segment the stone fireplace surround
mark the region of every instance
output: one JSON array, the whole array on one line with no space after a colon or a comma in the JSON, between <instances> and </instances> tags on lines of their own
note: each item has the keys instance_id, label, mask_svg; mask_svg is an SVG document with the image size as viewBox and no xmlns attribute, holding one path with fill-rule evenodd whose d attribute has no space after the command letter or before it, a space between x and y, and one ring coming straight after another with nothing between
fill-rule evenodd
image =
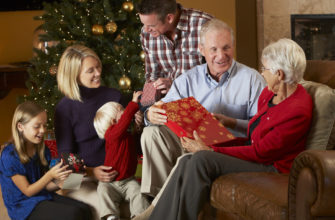
<instances>
[{"instance_id":1,"label":"stone fireplace surround","mask_svg":"<svg viewBox=\"0 0 335 220\"><path fill-rule=\"evenodd\" d=\"M257 33L258 53L260 57L263 48L268 44L281 38L291 38L291 25L290 20L291 14L335 14L335 0L257 0ZM305 76L305 80L313 80L313 71L324 71L324 75L320 82L325 83L329 81L335 81L335 61L324 61L312 60L308 61Z\"/></svg>"}]
</instances>

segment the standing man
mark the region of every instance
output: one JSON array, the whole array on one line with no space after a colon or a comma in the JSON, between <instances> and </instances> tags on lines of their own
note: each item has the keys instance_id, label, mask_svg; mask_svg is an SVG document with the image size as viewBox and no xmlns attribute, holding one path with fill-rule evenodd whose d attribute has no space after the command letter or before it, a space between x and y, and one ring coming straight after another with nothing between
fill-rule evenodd
<instances>
[{"instance_id":1,"label":"standing man","mask_svg":"<svg viewBox=\"0 0 335 220\"><path fill-rule=\"evenodd\" d=\"M203 63L202 56L199 51L200 34L199 33L202 25L213 17L208 14L197 10L184 8L174 0L142 0L138 6L139 17L143 25L141 33L141 41L142 47L146 55L145 61L146 77L146 82L154 81L155 88L160 90L162 94L166 94L170 88L174 79L184 72L195 66Z\"/></svg>"},{"instance_id":2,"label":"standing man","mask_svg":"<svg viewBox=\"0 0 335 220\"><path fill-rule=\"evenodd\" d=\"M235 136L246 136L247 126L250 119L256 114L258 97L265 86L265 82L261 75L255 70L234 60L234 37L232 29L225 23L217 19L212 19L203 25L200 34L200 42L199 49L206 60L206 64L196 66L184 73L174 81L168 93L161 101L168 102L192 96L204 106L208 111L213 113L226 127L230 129ZM145 127L141 137L141 142L143 154L143 160L141 192L152 196L156 196L177 160L178 157L184 153L180 143L180 139L168 128L164 124L168 118L164 115L165 110L152 106L147 110L145 119L151 126Z\"/></svg>"}]
</instances>

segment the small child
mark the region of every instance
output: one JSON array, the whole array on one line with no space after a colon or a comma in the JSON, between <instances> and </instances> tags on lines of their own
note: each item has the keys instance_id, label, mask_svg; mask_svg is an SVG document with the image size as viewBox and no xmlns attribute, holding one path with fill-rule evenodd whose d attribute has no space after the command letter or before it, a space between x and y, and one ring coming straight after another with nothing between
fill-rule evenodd
<instances>
[{"instance_id":1,"label":"small child","mask_svg":"<svg viewBox=\"0 0 335 220\"><path fill-rule=\"evenodd\" d=\"M67 170L67 166L62 166L62 161L49 170L48 166L51 158L50 150L44 146L44 135L46 131L47 115L44 109L32 102L28 101L19 105L15 111L12 122L12 131L13 141L4 148L0 156L0 180L3 197L10 219L17 220L27 219L31 220L38 219L54 219L52 220L67 219L79 220L86 219L92 219L92 214L88 205L73 199L61 196L52 191L58 190L68 176L73 171Z\"/></svg>"},{"instance_id":2,"label":"small child","mask_svg":"<svg viewBox=\"0 0 335 220\"><path fill-rule=\"evenodd\" d=\"M100 215L102 219L119 219L120 216L119 205L123 199L130 202L130 207L131 217L138 215L144 211L149 205L148 200L140 193L140 186L134 176L137 165L137 154L133 137L127 130L130 124L132 119L139 108L139 97L142 93L141 91L133 92L133 96L132 100L125 109L118 103L114 102L108 102L99 108L94 119L94 126L100 138L106 140L105 146L106 154L104 165L107 166L111 166L119 173L114 182L102 182L100 181L97 189L99 200L105 201L100 204L106 204L107 200L110 206L100 207Z\"/></svg>"}]
</instances>

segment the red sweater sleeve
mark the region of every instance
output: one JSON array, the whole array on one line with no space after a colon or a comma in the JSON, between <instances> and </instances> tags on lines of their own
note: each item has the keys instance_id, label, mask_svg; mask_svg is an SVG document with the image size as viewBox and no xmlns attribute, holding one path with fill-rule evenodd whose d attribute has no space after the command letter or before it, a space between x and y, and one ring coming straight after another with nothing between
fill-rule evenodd
<instances>
[{"instance_id":1,"label":"red sweater sleeve","mask_svg":"<svg viewBox=\"0 0 335 220\"><path fill-rule=\"evenodd\" d=\"M303 136L296 134L305 134L308 130L310 117L303 115L295 115L293 114L290 120L277 126L267 133L263 138L258 141L252 141L252 145L243 146L225 147L213 147L214 151L222 153L242 159L255 162L262 163L271 163L281 158L292 151L292 148L287 147L293 145L298 142Z\"/></svg>"},{"instance_id":2,"label":"red sweater sleeve","mask_svg":"<svg viewBox=\"0 0 335 220\"><path fill-rule=\"evenodd\" d=\"M116 124L110 126L107 130L105 134L105 138L106 140L115 139L119 139L124 135L125 135L133 117L137 111L138 111L139 107L137 103L130 101L119 120Z\"/></svg>"}]
</instances>

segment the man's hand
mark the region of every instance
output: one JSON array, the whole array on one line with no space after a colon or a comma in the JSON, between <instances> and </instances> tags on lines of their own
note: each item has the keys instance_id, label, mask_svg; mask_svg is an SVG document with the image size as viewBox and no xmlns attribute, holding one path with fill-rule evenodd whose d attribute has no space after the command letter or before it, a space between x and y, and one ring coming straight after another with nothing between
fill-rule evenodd
<instances>
[{"instance_id":1,"label":"man's hand","mask_svg":"<svg viewBox=\"0 0 335 220\"><path fill-rule=\"evenodd\" d=\"M169 90L172 84L172 80L169 78L159 78L153 83L155 84L153 84L156 89L160 90L162 94L166 94Z\"/></svg>"},{"instance_id":2,"label":"man's hand","mask_svg":"<svg viewBox=\"0 0 335 220\"><path fill-rule=\"evenodd\" d=\"M118 174L118 172L114 170L112 170L113 168L109 166L105 166L101 165L102 166L94 167L93 169L93 173L94 177L98 179L99 181L106 182L110 182L114 180Z\"/></svg>"},{"instance_id":3,"label":"man's hand","mask_svg":"<svg viewBox=\"0 0 335 220\"><path fill-rule=\"evenodd\" d=\"M161 101L158 101L152 106L148 109L147 114L147 119L153 124L160 125L164 125L167 121L166 111L164 109L158 108L157 109L156 105L160 105L165 104Z\"/></svg>"},{"instance_id":4,"label":"man's hand","mask_svg":"<svg viewBox=\"0 0 335 220\"><path fill-rule=\"evenodd\" d=\"M236 119L226 116L222 114L211 113L212 115L213 116L218 120L225 126L230 128L233 129L236 127L237 121Z\"/></svg>"}]
</instances>

